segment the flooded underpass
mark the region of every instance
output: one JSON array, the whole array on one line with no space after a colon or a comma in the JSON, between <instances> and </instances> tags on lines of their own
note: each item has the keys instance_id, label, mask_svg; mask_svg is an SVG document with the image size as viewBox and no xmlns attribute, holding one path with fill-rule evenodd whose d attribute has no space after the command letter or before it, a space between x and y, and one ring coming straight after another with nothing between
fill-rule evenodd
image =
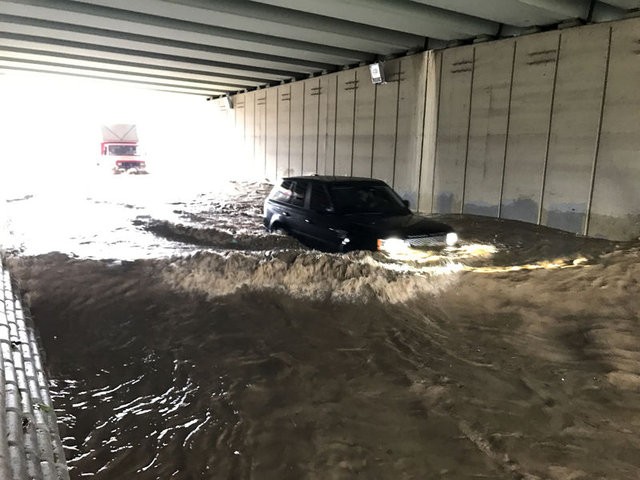
<instances>
[{"instance_id":1,"label":"flooded underpass","mask_svg":"<svg viewBox=\"0 0 640 480\"><path fill-rule=\"evenodd\" d=\"M105 479L407 479L422 478L477 479L637 479L640 473L640 244L587 239L523 223L469 216L442 216L463 238L459 247L408 258L390 258L378 253L327 254L306 249L288 237L264 233L260 216L268 185L242 182L179 189L158 189L151 176L107 178L83 191L15 196L5 201L4 238L8 267L17 278L41 336L71 477Z\"/></svg>"}]
</instances>

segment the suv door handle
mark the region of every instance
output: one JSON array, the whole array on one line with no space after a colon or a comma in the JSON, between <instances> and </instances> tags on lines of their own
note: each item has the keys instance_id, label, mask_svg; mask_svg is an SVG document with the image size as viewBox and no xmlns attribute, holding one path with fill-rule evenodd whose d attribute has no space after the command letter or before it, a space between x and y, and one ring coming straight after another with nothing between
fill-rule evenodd
<instances>
[{"instance_id":1,"label":"suv door handle","mask_svg":"<svg viewBox=\"0 0 640 480\"><path fill-rule=\"evenodd\" d=\"M312 224L314 223L310 220L311 219L306 218L304 219L305 223Z\"/></svg>"},{"instance_id":2,"label":"suv door handle","mask_svg":"<svg viewBox=\"0 0 640 480\"><path fill-rule=\"evenodd\" d=\"M281 214L286 217L290 216L290 214L288 212L284 211L282 211Z\"/></svg>"}]
</instances>

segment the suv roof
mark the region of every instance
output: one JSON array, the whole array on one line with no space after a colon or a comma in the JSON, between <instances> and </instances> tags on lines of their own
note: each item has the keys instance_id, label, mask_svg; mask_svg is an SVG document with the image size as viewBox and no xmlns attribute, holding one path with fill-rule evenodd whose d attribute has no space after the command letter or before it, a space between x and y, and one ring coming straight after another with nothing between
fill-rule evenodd
<instances>
[{"instance_id":1,"label":"suv roof","mask_svg":"<svg viewBox=\"0 0 640 480\"><path fill-rule=\"evenodd\" d=\"M286 177L281 180L290 180L294 181L298 180L313 181L325 183L361 183L384 184L383 180L361 177L335 176L307 175L309 176L302 176Z\"/></svg>"}]
</instances>

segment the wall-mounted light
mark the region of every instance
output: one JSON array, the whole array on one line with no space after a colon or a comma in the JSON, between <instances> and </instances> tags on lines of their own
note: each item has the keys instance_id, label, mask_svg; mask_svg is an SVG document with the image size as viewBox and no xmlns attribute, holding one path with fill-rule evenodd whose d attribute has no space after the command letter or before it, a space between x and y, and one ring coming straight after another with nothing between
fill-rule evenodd
<instances>
[{"instance_id":1,"label":"wall-mounted light","mask_svg":"<svg viewBox=\"0 0 640 480\"><path fill-rule=\"evenodd\" d=\"M372 84L382 84L386 83L384 75L384 71L383 64L379 62L375 62L377 63L370 64L369 67L371 78Z\"/></svg>"}]
</instances>

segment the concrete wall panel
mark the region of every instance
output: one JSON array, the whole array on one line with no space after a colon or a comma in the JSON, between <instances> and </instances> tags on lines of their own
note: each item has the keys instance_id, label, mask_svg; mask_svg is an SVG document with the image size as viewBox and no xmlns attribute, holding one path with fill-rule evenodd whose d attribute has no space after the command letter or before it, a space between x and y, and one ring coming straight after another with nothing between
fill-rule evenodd
<instances>
[{"instance_id":1,"label":"concrete wall panel","mask_svg":"<svg viewBox=\"0 0 640 480\"><path fill-rule=\"evenodd\" d=\"M324 93L326 86L326 95L323 102L326 107L326 122L324 123L324 174L333 176L335 168L336 127L337 111L338 75L334 74L324 78L321 83L321 87ZM321 168L319 173L323 172ZM318 161L322 162L322 158Z\"/></svg>"},{"instance_id":2,"label":"concrete wall panel","mask_svg":"<svg viewBox=\"0 0 640 480\"><path fill-rule=\"evenodd\" d=\"M279 96L277 88L271 88L266 90L266 119L265 123L266 137L266 156L265 167L267 179L275 181L278 174L277 168L278 148L278 112Z\"/></svg>"},{"instance_id":3,"label":"concrete wall panel","mask_svg":"<svg viewBox=\"0 0 640 480\"><path fill-rule=\"evenodd\" d=\"M232 101L233 103L234 124L238 139L244 143L245 133L245 108L246 94L243 93L235 96Z\"/></svg>"},{"instance_id":4,"label":"concrete wall panel","mask_svg":"<svg viewBox=\"0 0 640 480\"><path fill-rule=\"evenodd\" d=\"M355 103L356 91L358 87L358 82L356 79L355 69L338 73L338 79L336 129L335 175L350 175L352 170L354 125Z\"/></svg>"},{"instance_id":5,"label":"concrete wall panel","mask_svg":"<svg viewBox=\"0 0 640 480\"><path fill-rule=\"evenodd\" d=\"M352 170L351 174L355 176L366 177L371 177L373 146L373 134L375 103L375 86L372 84L368 66L355 69L357 82L355 113L353 155Z\"/></svg>"},{"instance_id":6,"label":"concrete wall panel","mask_svg":"<svg viewBox=\"0 0 640 480\"><path fill-rule=\"evenodd\" d=\"M372 169L373 177L383 180L389 184L393 183L397 126L398 90L398 74L400 67L400 59L387 61L384 65L385 76L388 83L375 86L375 105L373 159Z\"/></svg>"},{"instance_id":7,"label":"concrete wall panel","mask_svg":"<svg viewBox=\"0 0 640 480\"><path fill-rule=\"evenodd\" d=\"M245 93L245 150L247 155L250 160L248 168L250 173L248 174L254 178L262 178L263 174L260 167L256 153L255 122L256 122L255 113L255 103L256 91Z\"/></svg>"},{"instance_id":8,"label":"concrete wall panel","mask_svg":"<svg viewBox=\"0 0 640 480\"><path fill-rule=\"evenodd\" d=\"M284 85L277 87L278 97L277 126L277 177L280 178L290 175L289 157L290 153L290 121L291 99L291 85Z\"/></svg>"},{"instance_id":9,"label":"concrete wall panel","mask_svg":"<svg viewBox=\"0 0 640 480\"><path fill-rule=\"evenodd\" d=\"M304 101L303 140L303 152L302 173L306 175L317 173L318 169L318 145L320 116L319 113L319 101L321 97L320 86L320 79L315 78L304 81Z\"/></svg>"},{"instance_id":10,"label":"concrete wall panel","mask_svg":"<svg viewBox=\"0 0 640 480\"><path fill-rule=\"evenodd\" d=\"M535 223L538 221L547 151L556 66L560 35L558 31L539 35L517 38L516 54L513 77L509 131L501 208L501 217Z\"/></svg>"},{"instance_id":11,"label":"concrete wall panel","mask_svg":"<svg viewBox=\"0 0 640 480\"><path fill-rule=\"evenodd\" d=\"M267 93L263 90L259 90L255 92L254 99L255 119L254 117L255 157L256 172L263 178L268 178L266 160L267 156L266 143L266 107Z\"/></svg>"},{"instance_id":12,"label":"concrete wall panel","mask_svg":"<svg viewBox=\"0 0 640 480\"><path fill-rule=\"evenodd\" d=\"M592 170L597 141L606 68L609 38L609 27L605 25L562 31L557 72L545 182L541 223L556 228L577 233L584 233L591 185Z\"/></svg>"},{"instance_id":13,"label":"concrete wall panel","mask_svg":"<svg viewBox=\"0 0 640 480\"><path fill-rule=\"evenodd\" d=\"M434 176L436 149L437 127L439 104L438 98L440 85L441 61L442 55L438 52L431 51L424 53L426 73L425 116L423 131L424 138L422 148L422 155L419 184L418 207L418 211L428 213L433 212L433 198Z\"/></svg>"},{"instance_id":14,"label":"concrete wall panel","mask_svg":"<svg viewBox=\"0 0 640 480\"><path fill-rule=\"evenodd\" d=\"M500 208L500 194L504 164L508 122L511 80L515 49L515 41L508 41L495 44L476 45L471 101L468 144L463 213L498 217Z\"/></svg>"},{"instance_id":15,"label":"concrete wall panel","mask_svg":"<svg viewBox=\"0 0 640 480\"><path fill-rule=\"evenodd\" d=\"M609 64L601 128L599 149L596 162L593 194L587 234L618 239L638 238L640 234L640 89L638 85L640 77L640 19L625 21L612 24Z\"/></svg>"},{"instance_id":16,"label":"concrete wall panel","mask_svg":"<svg viewBox=\"0 0 640 480\"><path fill-rule=\"evenodd\" d=\"M233 102L234 126L234 143L240 147L237 150L237 156L234 160L234 166L237 170L239 172L247 173L250 165L251 159L248 154L246 146L246 138L245 123L246 113L245 109L246 99L246 94L239 94L234 97L232 101Z\"/></svg>"},{"instance_id":17,"label":"concrete wall panel","mask_svg":"<svg viewBox=\"0 0 640 480\"><path fill-rule=\"evenodd\" d=\"M289 175L301 175L302 169L304 122L304 82L291 83L291 98L290 103L291 107L290 114L290 140L289 163Z\"/></svg>"},{"instance_id":18,"label":"concrete wall panel","mask_svg":"<svg viewBox=\"0 0 640 480\"><path fill-rule=\"evenodd\" d=\"M440 100L436 153L434 193L434 203L433 208L436 213L460 213L462 209L462 204L469 121L470 99L473 75L474 47L462 47L443 51L442 66L440 82Z\"/></svg>"},{"instance_id":19,"label":"concrete wall panel","mask_svg":"<svg viewBox=\"0 0 640 480\"><path fill-rule=\"evenodd\" d=\"M424 121L425 105L424 101L426 84L426 73L425 60L422 55L407 56L400 60L398 110L395 163L394 170L393 187L403 198L409 200L411 209L416 209L418 204L418 195Z\"/></svg>"},{"instance_id":20,"label":"concrete wall panel","mask_svg":"<svg viewBox=\"0 0 640 480\"><path fill-rule=\"evenodd\" d=\"M328 77L321 77L317 80L319 81L318 100L318 142L317 163L316 173L321 174L325 174L327 151L327 126L328 106L327 102L328 90Z\"/></svg>"}]
</instances>

